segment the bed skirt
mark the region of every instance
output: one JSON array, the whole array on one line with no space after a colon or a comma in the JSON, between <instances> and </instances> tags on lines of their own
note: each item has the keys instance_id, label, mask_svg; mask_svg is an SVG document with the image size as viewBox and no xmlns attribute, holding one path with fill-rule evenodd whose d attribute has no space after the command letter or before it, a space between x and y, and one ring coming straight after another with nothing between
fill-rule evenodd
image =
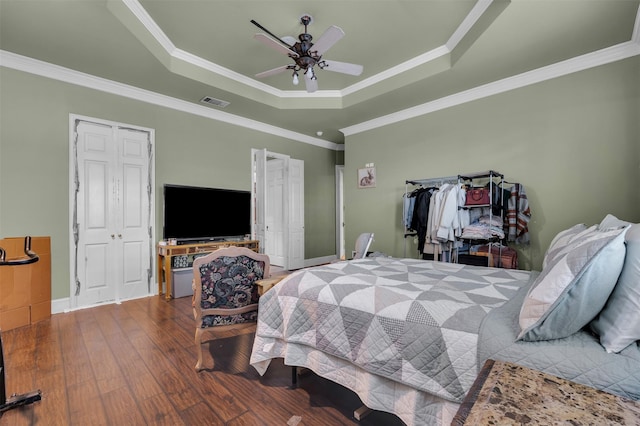
<instances>
[{"instance_id":1,"label":"bed skirt","mask_svg":"<svg viewBox=\"0 0 640 426\"><path fill-rule=\"evenodd\" d=\"M272 338L264 338L256 335L254 344L254 348L262 348L270 350L268 355L260 351L252 353L251 365L263 376L273 358L283 358L286 365L309 368L317 375L339 384L356 393L364 404L370 409L383 411L395 414L405 423L409 426L416 425L450 425L453 418L458 410L459 404L432 395L391 380L370 373L346 361L319 351L307 346L283 342Z\"/></svg>"}]
</instances>

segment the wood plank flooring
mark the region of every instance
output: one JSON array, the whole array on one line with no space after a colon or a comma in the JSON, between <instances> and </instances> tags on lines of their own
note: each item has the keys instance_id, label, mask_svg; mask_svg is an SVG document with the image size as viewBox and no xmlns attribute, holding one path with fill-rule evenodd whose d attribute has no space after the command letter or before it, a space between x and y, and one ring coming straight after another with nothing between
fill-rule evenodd
<instances>
[{"instance_id":1,"label":"wood plank flooring","mask_svg":"<svg viewBox=\"0 0 640 426\"><path fill-rule=\"evenodd\" d=\"M255 323L238 330L217 332L217 338L204 346L206 371L195 372L196 353L194 339L195 328L189 297L166 301L157 296L56 315L50 319L30 326L3 332L7 397L41 389L42 400L31 405L7 411L0 419L0 425L214 425L238 426L259 425L317 426L334 425L403 425L397 417L387 413L373 412L358 423L352 413L362 404L356 395L340 386L311 374L301 377L297 388L291 388L291 370L279 360L274 361L263 378L248 364L255 330Z\"/></svg>"}]
</instances>

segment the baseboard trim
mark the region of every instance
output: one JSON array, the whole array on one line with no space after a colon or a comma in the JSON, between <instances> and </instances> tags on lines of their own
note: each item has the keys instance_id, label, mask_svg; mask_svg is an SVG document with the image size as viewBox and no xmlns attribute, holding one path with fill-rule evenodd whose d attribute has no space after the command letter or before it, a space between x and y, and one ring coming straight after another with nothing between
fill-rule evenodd
<instances>
[{"instance_id":1,"label":"baseboard trim","mask_svg":"<svg viewBox=\"0 0 640 426\"><path fill-rule=\"evenodd\" d=\"M326 256L308 259L305 259L304 263L305 267L310 267L330 263L338 258L335 254L330 256Z\"/></svg>"},{"instance_id":2,"label":"baseboard trim","mask_svg":"<svg viewBox=\"0 0 640 426\"><path fill-rule=\"evenodd\" d=\"M71 298L64 298L52 300L51 305L51 314L65 313L80 310L101 306L109 304L119 304L125 301L157 296L157 293L153 293L147 295L126 299L85 306L73 308L71 306Z\"/></svg>"}]
</instances>

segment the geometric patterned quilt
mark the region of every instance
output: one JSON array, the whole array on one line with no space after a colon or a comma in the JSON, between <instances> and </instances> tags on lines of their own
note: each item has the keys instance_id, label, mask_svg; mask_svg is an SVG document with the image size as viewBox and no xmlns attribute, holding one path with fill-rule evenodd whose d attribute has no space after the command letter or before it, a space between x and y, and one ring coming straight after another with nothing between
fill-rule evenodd
<instances>
[{"instance_id":1,"label":"geometric patterned quilt","mask_svg":"<svg viewBox=\"0 0 640 426\"><path fill-rule=\"evenodd\" d=\"M420 260L374 257L344 262L340 262L301 270L287 277L260 298L256 337L250 362L263 375L266 368L264 361L273 358L279 343L284 342L305 345L354 364L368 372L454 402L461 402L479 372L477 356L478 334L483 320L490 311L501 306L529 282L530 273L525 271L482 267Z\"/></svg>"}]
</instances>

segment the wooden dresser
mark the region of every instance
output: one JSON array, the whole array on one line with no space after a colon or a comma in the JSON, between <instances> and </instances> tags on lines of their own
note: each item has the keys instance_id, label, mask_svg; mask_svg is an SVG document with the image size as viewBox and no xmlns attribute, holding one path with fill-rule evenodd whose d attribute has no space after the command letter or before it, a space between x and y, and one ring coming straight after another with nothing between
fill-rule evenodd
<instances>
[{"instance_id":1,"label":"wooden dresser","mask_svg":"<svg viewBox=\"0 0 640 426\"><path fill-rule=\"evenodd\" d=\"M37 262L25 265L7 266L0 266L0 329L4 331L27 325L50 318L51 314L51 252L50 237L31 237L31 249L40 257ZM0 245L6 252L6 260L24 257L24 237L12 237L10 238L0 239Z\"/></svg>"}]
</instances>

